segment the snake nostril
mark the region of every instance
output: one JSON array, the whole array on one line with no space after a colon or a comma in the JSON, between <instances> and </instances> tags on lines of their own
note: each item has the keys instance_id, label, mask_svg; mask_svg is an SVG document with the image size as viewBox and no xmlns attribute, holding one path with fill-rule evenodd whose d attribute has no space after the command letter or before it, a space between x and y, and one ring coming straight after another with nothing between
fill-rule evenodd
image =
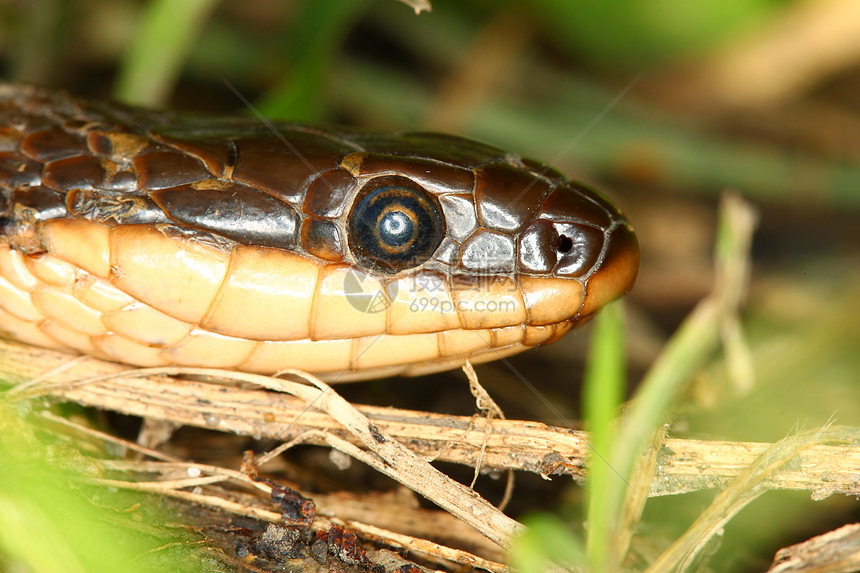
<instances>
[{"instance_id":1,"label":"snake nostril","mask_svg":"<svg viewBox=\"0 0 860 573\"><path fill-rule=\"evenodd\" d=\"M573 247L573 241L570 236L564 235L559 235L556 248L559 253L568 253Z\"/></svg>"}]
</instances>

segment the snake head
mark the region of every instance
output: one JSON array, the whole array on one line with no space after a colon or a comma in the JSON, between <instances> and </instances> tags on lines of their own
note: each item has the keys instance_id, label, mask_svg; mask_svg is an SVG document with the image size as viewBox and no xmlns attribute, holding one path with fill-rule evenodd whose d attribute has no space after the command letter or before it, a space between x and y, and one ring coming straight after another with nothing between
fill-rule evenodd
<instances>
[{"instance_id":1,"label":"snake head","mask_svg":"<svg viewBox=\"0 0 860 573\"><path fill-rule=\"evenodd\" d=\"M9 86L0 89L0 282L0 320L4 334L25 342L142 366L175 365L223 367L265 374L296 367L336 381L431 372L502 357L554 341L632 287L638 269L638 244L632 228L618 209L599 193L543 165L458 136L420 133L397 134L285 123L265 124L244 118L216 118L147 111L77 100L64 94Z\"/></svg>"}]
</instances>

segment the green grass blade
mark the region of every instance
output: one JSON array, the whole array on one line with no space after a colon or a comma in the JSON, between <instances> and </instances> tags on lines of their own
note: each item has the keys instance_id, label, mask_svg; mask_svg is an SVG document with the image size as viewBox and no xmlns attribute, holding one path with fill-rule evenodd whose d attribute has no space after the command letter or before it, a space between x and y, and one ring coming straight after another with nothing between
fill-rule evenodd
<instances>
[{"instance_id":1,"label":"green grass blade","mask_svg":"<svg viewBox=\"0 0 860 573\"><path fill-rule=\"evenodd\" d=\"M178 77L181 67L208 14L218 0L154 0L146 8L136 35L124 58L113 94L115 98L128 104L154 107L164 105Z\"/></svg>"},{"instance_id":2,"label":"green grass blade","mask_svg":"<svg viewBox=\"0 0 860 573\"><path fill-rule=\"evenodd\" d=\"M324 113L323 92L325 76L348 31L356 19L366 8L368 0L331 0L327 2L304 1L295 23L292 39L289 48L292 69L277 85L257 101L256 108L267 117L306 121L319 120Z\"/></svg>"},{"instance_id":3,"label":"green grass blade","mask_svg":"<svg viewBox=\"0 0 860 573\"><path fill-rule=\"evenodd\" d=\"M608 539L613 521L606 510L606 497L611 485L622 488L626 483L609 464L609 455L613 434L613 424L624 396L626 384L624 346L623 303L617 302L604 308L595 320L584 383L583 394L584 419L589 436L591 451L589 463L589 477L586 488L587 512L587 539L586 544L589 566L592 571L604 571L608 560L607 550L610 546Z\"/></svg>"},{"instance_id":4,"label":"green grass blade","mask_svg":"<svg viewBox=\"0 0 860 573\"><path fill-rule=\"evenodd\" d=\"M11 404L0 397L0 493L0 570L10 562L15 565L10 569L40 573L88 573L169 571L179 573L202 570L199 565L210 560L204 549L199 549L200 536L175 526L156 525L176 522L177 517L162 510L155 497L124 491L115 491L89 484L86 479L94 477L99 468L98 461L85 456L71 444L63 441L42 443L42 437L51 435L51 430L39 427L39 416L20 404ZM152 527L141 525L144 519L151 519Z\"/></svg>"},{"instance_id":5,"label":"green grass blade","mask_svg":"<svg viewBox=\"0 0 860 573\"><path fill-rule=\"evenodd\" d=\"M736 195L724 196L721 209L715 253L717 279L713 292L696 307L665 346L663 351L643 379L621 423L612 447L611 462L614 468L631 483L636 482L643 486L632 474L649 442L669 416L670 409L682 389L705 364L718 347L724 319L734 316L745 291L748 278L749 251L755 220L754 211ZM626 552L627 535L621 534L622 530L629 532L622 523L622 515L629 520L638 518L642 508L625 508L624 504L643 504L647 496L635 491L620 481L608 482L605 503L606 518L614 521L612 540L616 545L610 552L620 562Z\"/></svg>"},{"instance_id":6,"label":"green grass blade","mask_svg":"<svg viewBox=\"0 0 860 573\"><path fill-rule=\"evenodd\" d=\"M585 553L580 539L568 530L568 526L558 518L548 514L537 514L526 517L523 521L527 528L515 538L508 559L513 570L522 573L544 573L548 571L558 571L560 567L573 570L578 569L585 561Z\"/></svg>"}]
</instances>

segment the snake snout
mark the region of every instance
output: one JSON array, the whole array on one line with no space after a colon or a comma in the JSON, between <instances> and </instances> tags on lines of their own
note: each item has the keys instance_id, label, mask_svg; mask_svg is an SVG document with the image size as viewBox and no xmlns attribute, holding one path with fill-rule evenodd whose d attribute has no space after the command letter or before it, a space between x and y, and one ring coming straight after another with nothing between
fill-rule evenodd
<instances>
[{"instance_id":1,"label":"snake snout","mask_svg":"<svg viewBox=\"0 0 860 573\"><path fill-rule=\"evenodd\" d=\"M637 277L639 265L639 248L637 236L630 225L626 221L618 224L606 234L606 240L600 262L587 280L585 292L585 300L579 314L583 317L589 316L608 303L622 296L631 289Z\"/></svg>"},{"instance_id":2,"label":"snake snout","mask_svg":"<svg viewBox=\"0 0 860 573\"><path fill-rule=\"evenodd\" d=\"M571 182L560 186L547 196L541 207L539 215L520 235L518 253L518 265L529 311L529 325L569 323L575 325L593 316L601 307L623 295L632 287L638 272L639 251L637 237L624 216L615 206L596 191L580 183Z\"/></svg>"}]
</instances>

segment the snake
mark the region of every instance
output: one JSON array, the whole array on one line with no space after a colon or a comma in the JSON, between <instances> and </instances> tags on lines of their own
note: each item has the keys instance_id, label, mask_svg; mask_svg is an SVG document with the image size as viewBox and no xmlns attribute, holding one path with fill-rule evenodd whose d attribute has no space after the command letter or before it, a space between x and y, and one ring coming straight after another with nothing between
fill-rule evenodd
<instances>
[{"instance_id":1,"label":"snake","mask_svg":"<svg viewBox=\"0 0 860 573\"><path fill-rule=\"evenodd\" d=\"M632 288L639 267L637 235L622 212L596 189L566 178L548 165L471 140L439 133L389 132L134 108L29 86L0 83L0 338L139 367L195 366L271 374L290 367L333 381L419 375L497 359L557 340Z\"/></svg>"}]
</instances>

